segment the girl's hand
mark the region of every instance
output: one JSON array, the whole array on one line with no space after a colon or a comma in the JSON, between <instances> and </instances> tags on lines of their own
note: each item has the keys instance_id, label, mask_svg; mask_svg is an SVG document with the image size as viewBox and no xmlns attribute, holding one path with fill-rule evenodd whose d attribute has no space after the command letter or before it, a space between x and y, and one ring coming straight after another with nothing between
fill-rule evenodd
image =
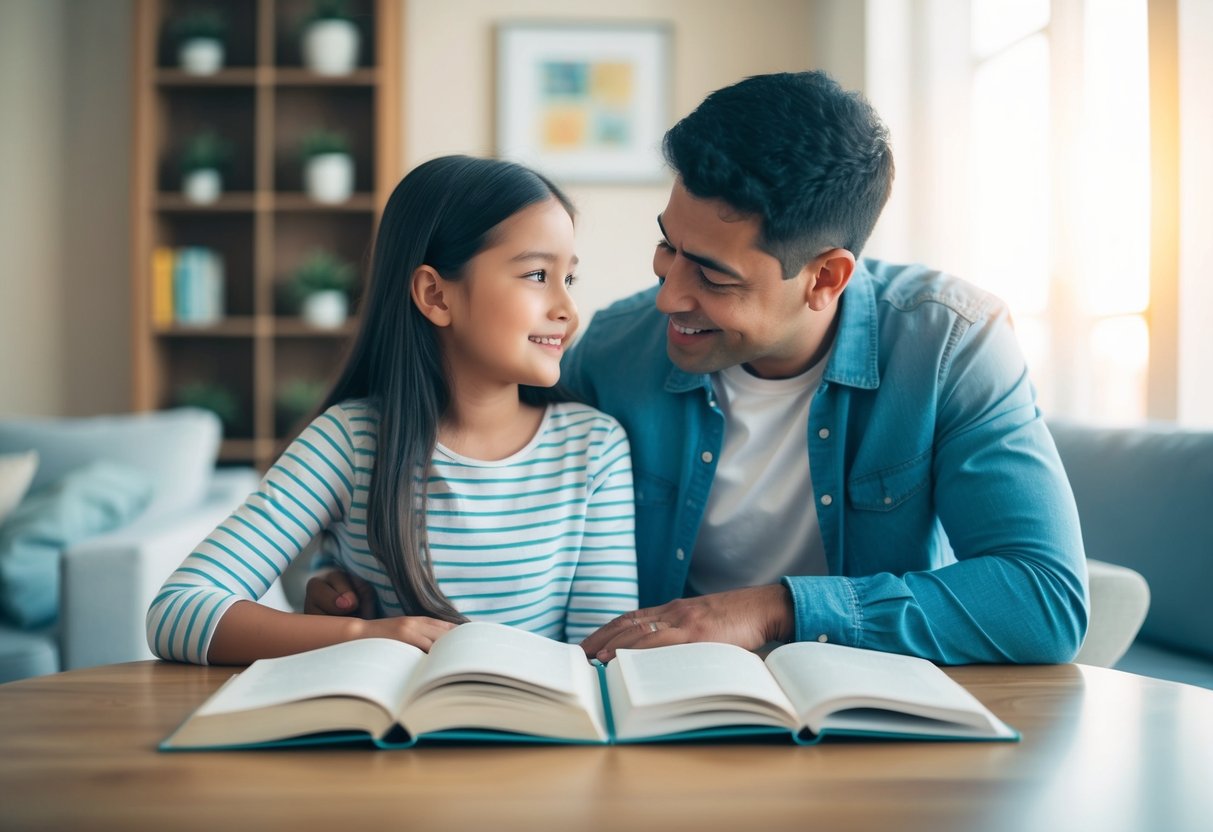
<instances>
[{"instance_id":1,"label":"girl's hand","mask_svg":"<svg viewBox=\"0 0 1213 832\"><path fill-rule=\"evenodd\" d=\"M414 645L427 653L437 639L458 625L445 621L423 616L399 616L389 618L377 619L364 622L363 631L365 637L378 637L394 639Z\"/></svg>"},{"instance_id":2,"label":"girl's hand","mask_svg":"<svg viewBox=\"0 0 1213 832\"><path fill-rule=\"evenodd\" d=\"M354 616L366 619L375 617L376 612L374 591L368 583L356 576L337 569L331 569L313 576L307 581L303 613L319 615Z\"/></svg>"}]
</instances>

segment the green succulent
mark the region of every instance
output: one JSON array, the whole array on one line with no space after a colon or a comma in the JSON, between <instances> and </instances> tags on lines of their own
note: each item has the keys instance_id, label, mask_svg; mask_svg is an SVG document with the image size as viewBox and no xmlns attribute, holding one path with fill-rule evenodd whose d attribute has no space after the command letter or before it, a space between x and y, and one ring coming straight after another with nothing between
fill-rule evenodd
<instances>
[{"instance_id":1,"label":"green succulent","mask_svg":"<svg viewBox=\"0 0 1213 832\"><path fill-rule=\"evenodd\" d=\"M315 0L311 12L306 15L301 23L305 25L315 22L329 20L340 20L353 21L354 17L350 12L347 0Z\"/></svg>"},{"instance_id":2,"label":"green succulent","mask_svg":"<svg viewBox=\"0 0 1213 832\"><path fill-rule=\"evenodd\" d=\"M221 10L212 7L194 8L174 19L170 24L169 28L171 35L175 41L180 42L197 38L222 40L227 31L227 21L226 16Z\"/></svg>"},{"instance_id":3,"label":"green succulent","mask_svg":"<svg viewBox=\"0 0 1213 832\"><path fill-rule=\"evenodd\" d=\"M307 133L303 138L300 144L300 151L302 158L306 160L314 156L332 153L350 153L350 146L348 140L342 133L321 128L316 128Z\"/></svg>"},{"instance_id":4,"label":"green succulent","mask_svg":"<svg viewBox=\"0 0 1213 832\"><path fill-rule=\"evenodd\" d=\"M185 144L182 153L180 163L183 174L198 170L213 169L224 170L229 163L233 154L233 145L211 128L193 135Z\"/></svg>"},{"instance_id":5,"label":"green succulent","mask_svg":"<svg viewBox=\"0 0 1213 832\"><path fill-rule=\"evenodd\" d=\"M196 407L214 412L219 418L223 425L225 433L231 434L240 420L241 408L236 395L227 387L219 383L206 381L196 381L182 384L177 389L175 395L175 405L186 407Z\"/></svg>"},{"instance_id":6,"label":"green succulent","mask_svg":"<svg viewBox=\"0 0 1213 832\"><path fill-rule=\"evenodd\" d=\"M284 430L288 430L314 411L322 401L329 388L325 382L308 379L296 378L285 381L279 388L275 397L276 411L279 423Z\"/></svg>"},{"instance_id":7,"label":"green succulent","mask_svg":"<svg viewBox=\"0 0 1213 832\"><path fill-rule=\"evenodd\" d=\"M310 251L293 273L290 288L296 302L300 303L309 296L317 292L334 290L347 292L353 287L356 273L354 265L327 250L318 248Z\"/></svg>"}]
</instances>

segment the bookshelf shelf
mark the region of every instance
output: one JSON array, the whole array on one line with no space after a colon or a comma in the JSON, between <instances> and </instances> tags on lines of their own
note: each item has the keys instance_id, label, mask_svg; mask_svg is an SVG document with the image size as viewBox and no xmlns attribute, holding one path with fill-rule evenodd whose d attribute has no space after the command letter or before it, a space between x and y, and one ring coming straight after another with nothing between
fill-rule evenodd
<instances>
[{"instance_id":1,"label":"bookshelf shelf","mask_svg":"<svg viewBox=\"0 0 1213 832\"><path fill-rule=\"evenodd\" d=\"M134 408L146 411L178 405L183 388L204 384L221 387L236 399L238 414L226 423L220 461L267 469L296 425L285 420L278 402L285 387L323 384L332 377L356 330L356 316L335 329L318 328L299 318L286 287L295 269L318 246L358 265L363 280L378 216L399 176L400 0L349 0L347 6L362 33L359 64L348 76L320 76L303 66L299 45L300 22L313 6L312 0L209 0L227 19L225 66L211 75L193 75L179 69L170 24L198 4L193 0L136 0L134 16L136 57L133 192ZM305 193L299 149L306 134L317 128L344 132L354 158L355 192L341 204L319 204ZM203 132L216 133L230 149L220 196L202 205L184 196L181 159L192 141ZM197 273L184 266L201 251L219 265L209 272L207 287L218 286L201 324L182 323L181 298L196 296ZM357 314L361 285L351 293L351 313Z\"/></svg>"}]
</instances>

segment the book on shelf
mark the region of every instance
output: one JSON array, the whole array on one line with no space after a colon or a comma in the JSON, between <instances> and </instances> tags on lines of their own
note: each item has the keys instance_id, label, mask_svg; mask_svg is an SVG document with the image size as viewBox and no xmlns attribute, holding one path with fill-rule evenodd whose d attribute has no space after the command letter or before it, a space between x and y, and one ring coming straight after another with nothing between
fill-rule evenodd
<instances>
[{"instance_id":1,"label":"book on shelf","mask_svg":"<svg viewBox=\"0 0 1213 832\"><path fill-rule=\"evenodd\" d=\"M426 652L390 639L354 640L286 657L256 661L224 684L159 745L162 750L193 750L361 742L388 749L441 741L513 741L610 744L778 735L809 745L831 735L894 739L951 740L1017 740L1019 735L932 663L922 659L816 642L790 643L777 647L765 658L737 646L718 643L693 643L642 650L621 650L607 666L588 662L581 648L497 624L472 621L447 632Z\"/></svg>"},{"instance_id":2,"label":"book on shelf","mask_svg":"<svg viewBox=\"0 0 1213 832\"><path fill-rule=\"evenodd\" d=\"M174 317L173 298L173 274L175 253L171 247L159 246L154 249L152 257L152 301L151 305L153 325L164 328L172 325Z\"/></svg>"},{"instance_id":3,"label":"book on shelf","mask_svg":"<svg viewBox=\"0 0 1213 832\"><path fill-rule=\"evenodd\" d=\"M225 275L222 254L212 249L200 246L188 246L171 250L171 272L170 303L172 311L172 319L179 324L195 326L211 325L220 322L224 316ZM154 254L153 261L153 278L155 287L160 262Z\"/></svg>"}]
</instances>

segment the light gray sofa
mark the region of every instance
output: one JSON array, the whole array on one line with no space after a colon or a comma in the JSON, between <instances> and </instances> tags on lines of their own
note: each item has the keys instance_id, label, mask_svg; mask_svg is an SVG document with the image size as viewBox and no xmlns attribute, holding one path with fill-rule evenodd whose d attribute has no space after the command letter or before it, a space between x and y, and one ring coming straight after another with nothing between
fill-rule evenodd
<instances>
[{"instance_id":1,"label":"light gray sofa","mask_svg":"<svg viewBox=\"0 0 1213 832\"><path fill-rule=\"evenodd\" d=\"M138 515L122 526L74 542L57 552L58 578L58 619L36 629L0 619L0 682L62 670L152 657L146 645L144 614L161 584L186 555L256 487L258 477L252 469L215 469L220 436L219 420L210 412L193 408L152 413L58 420L0 419L0 455L31 450L39 452L38 470L30 489L31 497L73 471L101 459L142 472L151 487L151 499ZM287 609L286 598L277 589L266 602Z\"/></svg>"},{"instance_id":2,"label":"light gray sofa","mask_svg":"<svg viewBox=\"0 0 1213 832\"><path fill-rule=\"evenodd\" d=\"M1143 576L1149 588L1149 610L1139 634L1115 667L1132 672L1213 688L1213 522L1213 432L1185 430L1163 425L1118 429L1098 428L1051 420L1050 427L1075 494L1087 557L1129 568ZM1093 599L1093 618L1101 613Z\"/></svg>"}]
</instances>

